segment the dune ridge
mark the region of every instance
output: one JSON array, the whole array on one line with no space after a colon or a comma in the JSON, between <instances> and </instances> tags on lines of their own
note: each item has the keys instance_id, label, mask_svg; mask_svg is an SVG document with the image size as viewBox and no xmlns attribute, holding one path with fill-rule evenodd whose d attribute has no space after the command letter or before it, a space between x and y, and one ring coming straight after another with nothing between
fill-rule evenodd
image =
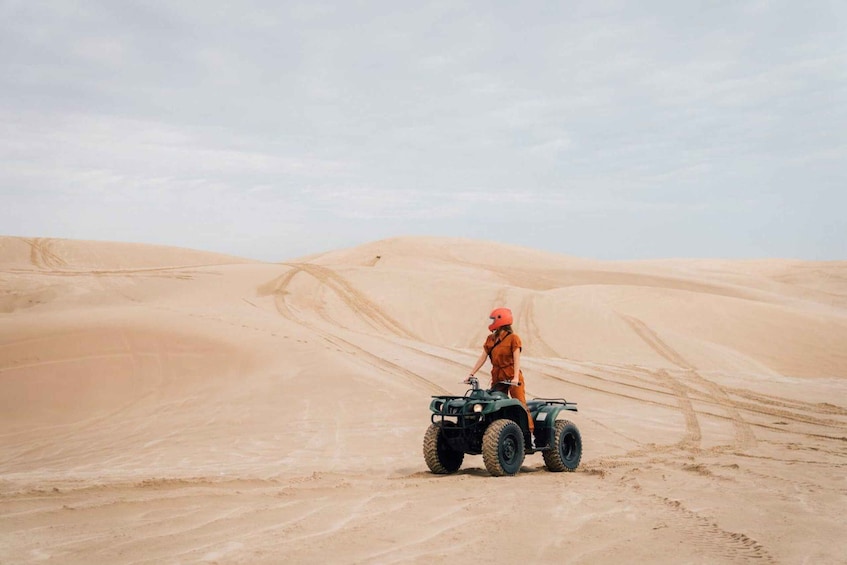
<instances>
[{"instance_id":1,"label":"dune ridge","mask_svg":"<svg viewBox=\"0 0 847 565\"><path fill-rule=\"evenodd\" d=\"M847 261L727 260L596 261L470 239L400 237L273 264L184 249L117 243L0 236L0 562L174 562L269 563L320 560L337 563L447 562L492 543L492 526L506 528L495 554L502 562L586 563L840 562L847 553L843 483L847 446ZM428 473L421 454L430 394L458 394L487 332L487 314L495 305L512 307L523 343L528 396L565 397L580 403L574 418L585 439L584 461L575 474L545 472L540 456L529 456L517 478L490 478L478 457L468 457L460 473L440 478Z\"/></svg>"}]
</instances>

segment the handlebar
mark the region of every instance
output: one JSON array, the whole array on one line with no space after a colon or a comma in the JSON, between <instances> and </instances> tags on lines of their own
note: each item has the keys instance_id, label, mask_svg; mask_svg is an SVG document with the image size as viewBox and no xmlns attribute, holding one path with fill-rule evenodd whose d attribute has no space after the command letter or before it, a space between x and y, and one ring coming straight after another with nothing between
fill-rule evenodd
<instances>
[{"instance_id":1,"label":"handlebar","mask_svg":"<svg viewBox=\"0 0 847 565\"><path fill-rule=\"evenodd\" d=\"M461 384L470 384L473 390L478 390L479 388L479 380L475 377L469 376L469 377L462 381L461 380Z\"/></svg>"},{"instance_id":2,"label":"handlebar","mask_svg":"<svg viewBox=\"0 0 847 565\"><path fill-rule=\"evenodd\" d=\"M460 382L463 384L470 384L473 390L479 390L479 379L475 377L470 377ZM499 385L510 386L520 386L520 382L506 381L499 381L501 382L495 383L494 387Z\"/></svg>"}]
</instances>

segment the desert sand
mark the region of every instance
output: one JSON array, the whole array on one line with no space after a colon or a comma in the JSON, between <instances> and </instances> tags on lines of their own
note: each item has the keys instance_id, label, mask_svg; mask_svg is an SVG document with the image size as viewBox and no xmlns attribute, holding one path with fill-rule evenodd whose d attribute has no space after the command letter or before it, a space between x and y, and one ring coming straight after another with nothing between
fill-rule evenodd
<instances>
[{"instance_id":1,"label":"desert sand","mask_svg":"<svg viewBox=\"0 0 847 565\"><path fill-rule=\"evenodd\" d=\"M582 563L847 563L847 262L684 260L603 262L460 238L397 238L280 263L264 263L204 252L130 244L3 237L0 248L0 563ZM421 452L431 394L464 394L463 380L487 335L488 314L495 305L511 307L522 342L528 397L563 397L580 405L569 417L583 433L583 462L574 473L550 473L538 454L528 456L518 476L493 478L479 456L468 456L458 474L439 476L429 473Z\"/></svg>"}]
</instances>

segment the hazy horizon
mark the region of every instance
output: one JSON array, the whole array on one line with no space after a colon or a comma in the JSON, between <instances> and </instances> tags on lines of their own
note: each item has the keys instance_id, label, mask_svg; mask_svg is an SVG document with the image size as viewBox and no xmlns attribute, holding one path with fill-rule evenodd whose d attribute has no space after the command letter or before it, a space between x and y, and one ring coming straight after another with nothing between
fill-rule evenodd
<instances>
[{"instance_id":1,"label":"hazy horizon","mask_svg":"<svg viewBox=\"0 0 847 565\"><path fill-rule=\"evenodd\" d=\"M99 1L38 4L0 1L0 191L6 204L0 212L0 234L159 244L277 261L397 236L433 235L495 241L576 256L603 259L644 259L673 257L847 259L847 32L847 6L832 2L796 3L756 1L716 5L543 2L530 6L428 2L408 8L381 1L339 6L301 2L152 2L141 6Z\"/></svg>"}]
</instances>

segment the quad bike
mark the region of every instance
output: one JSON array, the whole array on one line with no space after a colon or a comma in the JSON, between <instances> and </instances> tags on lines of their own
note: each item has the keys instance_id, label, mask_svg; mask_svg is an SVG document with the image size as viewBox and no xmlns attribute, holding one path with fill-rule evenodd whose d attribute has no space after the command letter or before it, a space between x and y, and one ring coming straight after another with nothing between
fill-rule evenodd
<instances>
[{"instance_id":1,"label":"quad bike","mask_svg":"<svg viewBox=\"0 0 847 565\"><path fill-rule=\"evenodd\" d=\"M521 402L496 389L488 390L480 388L478 379L472 377L466 382L472 386L463 396L433 396L430 406L432 422L424 435L423 454L429 470L437 474L455 473L462 464L465 454L482 455L486 469L494 476L513 475L518 474L526 454L541 452L547 469L554 472L573 471L578 467L581 458L582 444L580 433L575 425L567 420L556 420L562 410L578 411L576 404L562 399L537 398L528 402L527 407L535 425L534 438L530 435L527 410Z\"/></svg>"}]
</instances>

